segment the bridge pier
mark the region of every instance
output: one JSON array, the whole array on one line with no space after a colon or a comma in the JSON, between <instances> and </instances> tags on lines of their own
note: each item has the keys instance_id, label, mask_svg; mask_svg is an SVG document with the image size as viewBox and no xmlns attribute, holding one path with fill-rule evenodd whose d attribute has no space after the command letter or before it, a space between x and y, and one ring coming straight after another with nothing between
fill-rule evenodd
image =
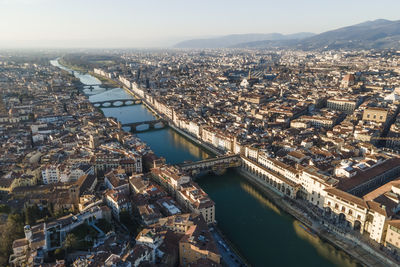
<instances>
[{"instance_id":1,"label":"bridge pier","mask_svg":"<svg viewBox=\"0 0 400 267\"><path fill-rule=\"evenodd\" d=\"M91 103L95 106L101 108L119 107L126 106L137 105L142 104L142 100L138 99L117 99L113 100L109 100L93 102ZM118 102L122 102L122 105L116 105L114 104ZM110 104L109 106L105 106L106 103ZM129 103L130 102L132 103Z\"/></svg>"},{"instance_id":2,"label":"bridge pier","mask_svg":"<svg viewBox=\"0 0 400 267\"><path fill-rule=\"evenodd\" d=\"M123 124L122 126L125 127L130 127L130 132L134 133L137 132L142 132L150 130L161 129L166 127L167 125L168 127L168 123L166 120L160 119L156 119L158 120L147 121L132 123ZM141 131L136 129L139 126L141 125L148 125L148 129ZM159 123L163 124L160 126L162 127L156 128L156 125Z\"/></svg>"},{"instance_id":3,"label":"bridge pier","mask_svg":"<svg viewBox=\"0 0 400 267\"><path fill-rule=\"evenodd\" d=\"M188 172L191 176L197 176L202 173L207 173L211 172L221 176L229 168L239 167L241 164L240 155L228 155L226 156L218 157L190 163L186 163L178 165L182 171Z\"/></svg>"}]
</instances>

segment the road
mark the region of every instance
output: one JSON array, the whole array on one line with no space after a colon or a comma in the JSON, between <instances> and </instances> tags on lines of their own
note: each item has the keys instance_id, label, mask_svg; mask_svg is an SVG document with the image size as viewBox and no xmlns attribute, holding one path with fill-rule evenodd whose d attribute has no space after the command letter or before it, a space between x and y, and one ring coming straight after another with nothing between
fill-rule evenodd
<instances>
[{"instance_id":1,"label":"road","mask_svg":"<svg viewBox=\"0 0 400 267\"><path fill-rule=\"evenodd\" d=\"M231 267L242 266L246 266L246 265L241 259L229 246L225 241L221 235L212 227L210 227L210 231L213 236L216 243L218 249L222 258L222 260L225 264L227 266Z\"/></svg>"}]
</instances>

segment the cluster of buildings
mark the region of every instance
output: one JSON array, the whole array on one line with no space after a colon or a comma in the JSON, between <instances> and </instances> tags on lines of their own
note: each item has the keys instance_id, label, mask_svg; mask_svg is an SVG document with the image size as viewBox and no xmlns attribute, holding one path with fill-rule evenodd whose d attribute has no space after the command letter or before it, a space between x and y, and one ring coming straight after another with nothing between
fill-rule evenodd
<instances>
[{"instance_id":1,"label":"cluster of buildings","mask_svg":"<svg viewBox=\"0 0 400 267\"><path fill-rule=\"evenodd\" d=\"M171 169L171 177L182 177L173 167L162 164L154 168L153 163L157 158L143 141L122 129L121 124L111 118L105 118L77 88L82 88L73 76L47 63L35 64L6 61L0 64L1 101L0 118L0 203L7 205L15 212L26 210L30 207L36 207L49 217L35 220L34 224L24 226L25 237L14 241L9 261L10 266L40 266L49 261L57 249L66 249L67 236L84 226L91 230L91 236L84 236L88 251L75 254L73 266L97 266L105 264L109 266L138 266L142 264L162 264L168 266L181 264L185 266L205 263L211 266L220 266L220 256L207 225L215 223L215 210L213 201L187 176L173 184L157 183L157 170L160 174ZM140 232L134 241L129 239L126 222L134 222ZM113 226L109 232L103 231L99 225L103 219ZM56 266L64 266L65 262L59 260Z\"/></svg>"},{"instance_id":2,"label":"cluster of buildings","mask_svg":"<svg viewBox=\"0 0 400 267\"><path fill-rule=\"evenodd\" d=\"M120 56L126 62L125 66L107 67L105 71L110 72L130 91L168 120L171 125L223 153L240 155L243 169L261 184L283 196L302 201L319 208L333 224L346 231L359 231L376 242L400 251L399 242L387 231L393 232L399 217L399 195L395 187L387 185L400 178L398 153L399 139L398 121L400 88L400 54L395 51L342 51L309 52L299 51L218 51L209 50L205 51L184 51L156 52L146 55L135 53L125 53ZM178 181L184 180L184 176L171 178L165 169L163 176L171 188L180 190ZM376 192L373 198L368 196Z\"/></svg>"},{"instance_id":3,"label":"cluster of buildings","mask_svg":"<svg viewBox=\"0 0 400 267\"><path fill-rule=\"evenodd\" d=\"M240 170L250 179L283 197L309 206L319 212L328 226L350 234L361 233L372 241L400 253L400 158L397 152L400 141L398 116L400 100L400 54L394 51L321 52L228 50L137 52L122 52L118 55L126 64L96 66L93 73L118 81L131 93L141 98L144 104L155 111L174 128L190 138L214 149L218 154L235 155L240 161ZM77 91L77 82L72 76L46 64L20 63L1 61L0 92L0 140L0 192L8 205L38 205L42 208L70 212L78 216L97 207L103 213L95 218L106 217L122 227L125 217L133 218L141 227L133 245L127 241L116 248L112 246L122 233L115 229L113 234L105 233L100 242L93 245L93 249L75 260L75 266L93 266L102 261L111 266L137 266L144 262L155 264L193 266L219 266L221 257L207 225L215 224L215 204L184 169L161 162L140 139L121 129L121 124L111 118L106 118ZM26 239L17 240L12 260L26 258L26 251L34 252L29 230L42 231L43 241L47 239L47 222L26 228ZM50 224L63 226L61 216ZM42 241L42 249L55 248ZM60 244L65 236L62 230L58 238Z\"/></svg>"}]
</instances>

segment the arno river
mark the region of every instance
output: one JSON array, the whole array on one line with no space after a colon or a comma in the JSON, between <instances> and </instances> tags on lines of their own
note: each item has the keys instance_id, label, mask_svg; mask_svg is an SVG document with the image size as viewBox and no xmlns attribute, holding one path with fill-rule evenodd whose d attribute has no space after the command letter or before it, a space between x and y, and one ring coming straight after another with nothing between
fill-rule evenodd
<instances>
[{"instance_id":1,"label":"arno river","mask_svg":"<svg viewBox=\"0 0 400 267\"><path fill-rule=\"evenodd\" d=\"M282 212L276 207L254 186L234 170L229 170L222 176L208 175L200 177L196 181L209 195L216 204L216 218L219 228L252 266L358 266L355 262L343 252L303 230L291 216ZM195 161L212 156L206 151L193 143L170 128L166 128L137 134L142 140L146 142L157 155L165 158L168 163L174 164L189 160ZM106 117L114 117L123 123L143 121L153 119L153 115L142 105L102 109ZM89 101L97 101L128 98L133 98L122 89L118 88L106 91L96 86L92 91L88 89L84 91L89 95ZM99 80L87 74L83 75L75 72L74 74L85 84L100 84ZM52 61L52 65L59 66L58 61Z\"/></svg>"}]
</instances>

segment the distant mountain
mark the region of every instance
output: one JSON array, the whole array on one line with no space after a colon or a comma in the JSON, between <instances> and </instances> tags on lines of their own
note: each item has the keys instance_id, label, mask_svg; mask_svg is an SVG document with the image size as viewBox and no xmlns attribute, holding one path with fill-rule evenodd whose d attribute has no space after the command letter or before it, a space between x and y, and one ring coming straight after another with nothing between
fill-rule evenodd
<instances>
[{"instance_id":1,"label":"distant mountain","mask_svg":"<svg viewBox=\"0 0 400 267\"><path fill-rule=\"evenodd\" d=\"M315 35L312 33L303 32L305 33L300 33L284 35L279 33L259 34L236 34L218 37L214 38L196 39L184 41L177 44L173 47L180 48L221 48L234 47L242 43L262 41L269 40L280 40L299 39L309 37Z\"/></svg>"},{"instance_id":2,"label":"distant mountain","mask_svg":"<svg viewBox=\"0 0 400 267\"><path fill-rule=\"evenodd\" d=\"M330 49L348 49L363 48L367 49L374 48L393 48L400 47L400 21L394 21L384 20L380 20L370 21L322 33L312 37L302 40L297 47L303 49L319 49L323 48Z\"/></svg>"},{"instance_id":3,"label":"distant mountain","mask_svg":"<svg viewBox=\"0 0 400 267\"><path fill-rule=\"evenodd\" d=\"M351 26L341 28L298 40L276 40L252 41L238 44L234 47L265 48L277 47L286 48L295 48L304 50L323 49L380 49L391 48L400 49L400 21L394 21L379 19L380 20L369 21Z\"/></svg>"}]
</instances>

